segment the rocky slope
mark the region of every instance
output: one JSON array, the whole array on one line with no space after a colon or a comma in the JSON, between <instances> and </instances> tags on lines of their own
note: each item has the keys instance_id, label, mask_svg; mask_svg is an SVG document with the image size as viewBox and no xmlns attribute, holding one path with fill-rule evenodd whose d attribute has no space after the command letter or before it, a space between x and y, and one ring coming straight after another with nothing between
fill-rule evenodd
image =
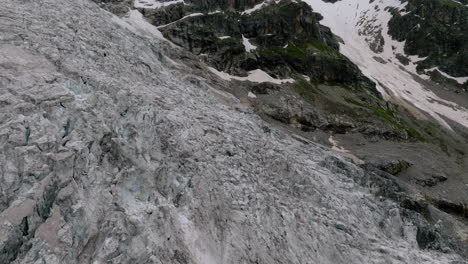
<instances>
[{"instance_id":1,"label":"rocky slope","mask_svg":"<svg viewBox=\"0 0 468 264\"><path fill-rule=\"evenodd\" d=\"M175 2L159 8L138 5L138 10L172 42L197 55L217 71L238 76L245 76L256 70L261 70L275 78L281 79L292 78L301 80L292 85L283 85L284 89L276 89L280 86L270 86L269 89L252 87L249 89L255 94L257 90L262 95L257 102L257 110L276 120L299 127L304 130L312 130L319 129L341 133L347 131L356 130L368 135L378 135L385 138L405 139L418 137L420 133L416 132L406 114L382 99L373 82L363 75L359 69L348 59L339 53L339 39L334 36L329 29L320 24L322 16L312 10L310 6L303 2L287 1L270 1L246 4L218 1L218 5L212 5L208 8L203 1L193 1L188 3ZM291 101L291 107L285 107L284 101ZM221 11L219 5L230 6ZM231 89L232 94L237 89Z\"/></svg>"},{"instance_id":2,"label":"rocky slope","mask_svg":"<svg viewBox=\"0 0 468 264\"><path fill-rule=\"evenodd\" d=\"M408 170L398 175L424 190L427 196L437 199L445 198L465 205L466 201L467 154L466 128L468 125L467 98L463 93L459 93L449 84L431 82L427 76L418 74L417 67L422 58L405 54L405 43L391 37L389 24L396 13L405 14L408 2L393 1L337 1L331 4L319 1L306 1L317 12L323 14L324 18L321 22L342 38L343 42L339 51L357 64L364 74L376 82L378 90L389 100L410 112L418 121L410 122L415 130L422 135L422 139L406 143L399 141L374 143L357 135L334 135L343 147L365 160L374 160L373 156L383 159L398 160L403 159L415 165ZM432 180L433 171L438 171L434 174L447 176L449 180L441 182ZM437 183L431 187L421 186L425 181ZM402 56L408 59L407 63L402 63ZM442 125L445 129L433 125L434 123ZM424 159L420 153L424 153Z\"/></svg>"}]
</instances>

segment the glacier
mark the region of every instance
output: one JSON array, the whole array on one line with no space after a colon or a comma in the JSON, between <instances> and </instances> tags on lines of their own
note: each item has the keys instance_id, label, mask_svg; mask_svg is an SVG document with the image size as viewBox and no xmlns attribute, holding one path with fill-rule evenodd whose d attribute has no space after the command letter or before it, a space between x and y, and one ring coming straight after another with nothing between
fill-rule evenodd
<instances>
[{"instance_id":1,"label":"glacier","mask_svg":"<svg viewBox=\"0 0 468 264\"><path fill-rule=\"evenodd\" d=\"M0 154L0 263L60 264L65 263L195 263L199 264L226 263L463 263L463 258L449 249L444 252L419 248L417 240L419 218L381 194L395 186L392 180L365 170L351 161L317 144L300 140L295 136L276 128L271 128L248 106L229 94L218 90L201 77L193 75L182 64L167 57L170 52L184 52L166 42L155 28L148 28L136 12L121 20L88 0L5 0L0 11L0 142L2 150Z\"/></svg>"}]
</instances>

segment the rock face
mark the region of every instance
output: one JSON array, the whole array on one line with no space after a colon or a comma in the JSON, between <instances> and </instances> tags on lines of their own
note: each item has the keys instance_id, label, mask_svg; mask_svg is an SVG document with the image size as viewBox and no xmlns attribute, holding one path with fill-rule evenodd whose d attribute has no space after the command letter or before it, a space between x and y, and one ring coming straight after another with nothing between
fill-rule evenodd
<instances>
[{"instance_id":1,"label":"rock face","mask_svg":"<svg viewBox=\"0 0 468 264\"><path fill-rule=\"evenodd\" d=\"M7 263L359 263L460 263L464 260L450 249L444 253L433 250L453 245L428 226L416 212L402 208L391 200L377 199L374 194L396 198L399 188L389 175L363 169L315 144L306 144L277 129L264 129L267 125L253 111L231 96L216 90L198 77L187 74L188 70L166 57L160 34L136 16L120 19L98 8L96 4L83 0L49 0L29 1L11 0L3 3L0 12L1 39L0 44L0 145L0 192L0 263Z\"/></svg>"},{"instance_id":2,"label":"rock face","mask_svg":"<svg viewBox=\"0 0 468 264\"><path fill-rule=\"evenodd\" d=\"M407 169L412 166L412 164L404 160L395 160L397 161L393 161L383 162L377 165L377 167L388 173L393 174L391 175L396 175L401 172Z\"/></svg>"},{"instance_id":3,"label":"rock face","mask_svg":"<svg viewBox=\"0 0 468 264\"><path fill-rule=\"evenodd\" d=\"M370 90L375 90L373 83L363 76L356 66L338 52L338 43L329 29L319 24L322 15L313 12L309 5L302 2L284 0L267 2L263 8L249 10L254 3L233 3L226 1L217 1L208 8L206 1L193 1L191 5L177 4L158 9L140 9L144 16L153 24L159 26L165 37L177 44L198 55L203 53L207 58L207 62L218 70L240 75L248 71L261 68L274 76L288 77L294 74L308 75L313 81L322 83L326 82L342 84L352 86L362 86ZM255 47L253 50L247 50L244 44L245 39Z\"/></svg>"},{"instance_id":4,"label":"rock face","mask_svg":"<svg viewBox=\"0 0 468 264\"><path fill-rule=\"evenodd\" d=\"M394 37L400 41L405 41L405 51L409 54L427 58L417 64L420 69L426 69L438 66L443 71L453 76L460 77L468 76L468 36L467 32L468 24L468 7L464 4L458 1L442 0L431 0L427 1L417 0L408 0L404 14L395 13L389 24L389 33Z\"/></svg>"}]
</instances>

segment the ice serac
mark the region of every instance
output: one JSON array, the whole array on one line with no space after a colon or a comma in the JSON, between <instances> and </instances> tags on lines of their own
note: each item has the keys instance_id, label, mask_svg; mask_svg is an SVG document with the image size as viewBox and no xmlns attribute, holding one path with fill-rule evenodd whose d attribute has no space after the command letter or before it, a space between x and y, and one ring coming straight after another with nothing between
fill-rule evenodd
<instances>
[{"instance_id":1,"label":"ice serac","mask_svg":"<svg viewBox=\"0 0 468 264\"><path fill-rule=\"evenodd\" d=\"M340 52L353 61L365 75L375 81L379 90L385 97L403 105L413 105L435 119L441 124L450 129L450 125L445 120L452 120L468 128L468 110L452 102L440 98L413 78L416 74L416 61L423 59L412 56L407 64L398 60L398 56L404 55L404 42L399 42L393 39L388 33L388 23L392 17L391 11L404 12L406 3L399 0L393 0L387 1L383 0L369 1L345 0L332 3L319 0L303 0L323 16L322 24L331 28L334 33L343 39L344 43L340 45ZM418 78L428 78L423 75Z\"/></svg>"},{"instance_id":2,"label":"ice serac","mask_svg":"<svg viewBox=\"0 0 468 264\"><path fill-rule=\"evenodd\" d=\"M117 18L85 0L3 0L0 12L0 95L0 263L70 263L198 263L421 263L447 263L464 260L448 248L445 252L430 250L437 241L437 232L420 225L422 220L390 200L376 198L374 194L385 195L387 189L395 188L390 179L368 172L317 145L271 128L248 108L226 94L215 90L199 77L188 74L181 65L166 58L162 50L165 43L156 29L150 30L135 12L125 19Z\"/></svg>"}]
</instances>

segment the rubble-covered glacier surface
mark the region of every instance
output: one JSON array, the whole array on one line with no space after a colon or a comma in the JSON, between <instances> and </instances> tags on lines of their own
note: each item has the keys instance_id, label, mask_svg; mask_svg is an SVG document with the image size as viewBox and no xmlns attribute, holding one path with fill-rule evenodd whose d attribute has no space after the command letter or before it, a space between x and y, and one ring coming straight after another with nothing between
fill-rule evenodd
<instances>
[{"instance_id":1,"label":"rubble-covered glacier surface","mask_svg":"<svg viewBox=\"0 0 468 264\"><path fill-rule=\"evenodd\" d=\"M367 184L357 185L354 180L366 177L366 171L318 145L304 143L276 129L272 129L248 108L229 95L217 92L198 77L189 75L178 69L160 52L161 41L148 31L135 31L130 24L100 9L95 4L85 0L5 0L0 11L0 193L0 263L7 263L221 263L448 263L462 260L457 254L419 249L416 240L416 226L400 215L400 209L395 203L375 196Z\"/></svg>"}]
</instances>

